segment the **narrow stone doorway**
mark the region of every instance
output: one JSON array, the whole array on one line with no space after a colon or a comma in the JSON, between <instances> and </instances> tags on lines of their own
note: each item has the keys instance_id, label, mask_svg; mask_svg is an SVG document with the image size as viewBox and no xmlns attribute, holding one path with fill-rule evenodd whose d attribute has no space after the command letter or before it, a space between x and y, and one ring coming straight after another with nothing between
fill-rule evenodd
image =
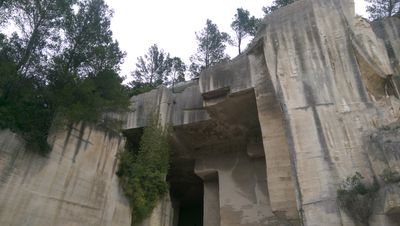
<instances>
[{"instance_id":1,"label":"narrow stone doorway","mask_svg":"<svg viewBox=\"0 0 400 226\"><path fill-rule=\"evenodd\" d=\"M198 176L194 174L194 161L186 160L176 160L171 162L171 166L167 180L169 182L171 199L173 204L174 212L174 221L173 226L203 226L203 197L204 195L203 182Z\"/></svg>"}]
</instances>

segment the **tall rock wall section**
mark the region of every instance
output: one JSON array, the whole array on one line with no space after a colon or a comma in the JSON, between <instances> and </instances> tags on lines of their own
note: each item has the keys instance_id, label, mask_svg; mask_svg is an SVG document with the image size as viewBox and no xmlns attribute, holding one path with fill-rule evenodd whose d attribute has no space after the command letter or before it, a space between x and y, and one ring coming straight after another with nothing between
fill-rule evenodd
<instances>
[{"instance_id":1,"label":"tall rock wall section","mask_svg":"<svg viewBox=\"0 0 400 226\"><path fill-rule=\"evenodd\" d=\"M137 142L149 115L155 112L159 114L162 123L172 125L172 169L168 178L173 190L181 192L164 198L143 225L177 226L182 211L179 206L188 199L198 200L198 191L202 192L203 226L257 226L262 225L355 226L354 218L339 207L336 192L343 180L360 172L368 183L376 179L383 185L380 176L385 170L400 171L400 128L398 120L400 116L399 86L400 18L389 18L372 24L354 14L354 2L350 0L300 0L267 16L252 44L244 53L231 61L205 70L197 80L172 88L160 87L147 93L133 97L124 132L129 142ZM124 145L126 139L118 134L83 124L77 124L65 130L53 133L49 139L53 150L45 157L28 151L19 137L8 131L0 131L0 226L112 225L130 225L130 208L119 187L115 172L117 168L116 154ZM400 190L397 184L382 186L374 203L370 226L398 226L400 215ZM196 188L199 179L203 189ZM181 175L190 175L191 180Z\"/></svg>"},{"instance_id":2,"label":"tall rock wall section","mask_svg":"<svg viewBox=\"0 0 400 226\"><path fill-rule=\"evenodd\" d=\"M25 144L17 135L6 130L0 131L0 225L5 226L114 226L130 226L131 215L128 203L119 187L115 172L117 168L116 154L124 145L124 138L114 133L83 124L79 124L51 135L52 150L48 156L44 157L25 149Z\"/></svg>"},{"instance_id":3,"label":"tall rock wall section","mask_svg":"<svg viewBox=\"0 0 400 226\"><path fill-rule=\"evenodd\" d=\"M134 130L144 125L148 113L142 109L155 109L163 119L174 127L174 149L180 155L195 160L195 172L204 181L204 221L211 225L328 225L356 225L352 217L338 206L337 191L343 180L360 172L368 183L375 178L381 181L380 176L385 169L400 171L398 153L398 127L396 123L400 116L400 102L398 98L400 18L391 18L372 24L354 14L354 2L350 0L300 0L267 16L257 36L246 52L228 63L217 65L204 71L197 82L179 94L164 87L133 98L133 111L128 117L127 130ZM384 186L379 192L369 225L398 225L399 207L399 192L394 188ZM248 184L254 184L263 191L242 191ZM256 165L264 167L264 174L257 170L252 171ZM266 184L261 183L257 178L265 174ZM263 158L264 163L259 165L254 163ZM254 150L252 144L262 145ZM235 176L236 168L242 173ZM257 158L248 162L245 158ZM230 166L231 158L236 163Z\"/></svg>"}]
</instances>

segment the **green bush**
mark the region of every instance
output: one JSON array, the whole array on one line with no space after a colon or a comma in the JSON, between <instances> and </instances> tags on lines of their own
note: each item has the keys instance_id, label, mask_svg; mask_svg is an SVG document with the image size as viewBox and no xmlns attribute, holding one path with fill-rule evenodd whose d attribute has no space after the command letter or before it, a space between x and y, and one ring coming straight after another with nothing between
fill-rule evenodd
<instances>
[{"instance_id":1,"label":"green bush","mask_svg":"<svg viewBox=\"0 0 400 226\"><path fill-rule=\"evenodd\" d=\"M132 209L132 225L139 223L144 219L149 216L159 200L163 197L168 190L168 185L165 179L169 168L169 157L170 149L168 141L168 129L162 127L158 122L158 117L152 115L148 121L147 125L144 129L139 146L132 145L128 143L126 148L119 156L119 166L116 174L119 178L119 182L127 198Z\"/></svg>"},{"instance_id":2,"label":"green bush","mask_svg":"<svg viewBox=\"0 0 400 226\"><path fill-rule=\"evenodd\" d=\"M372 213L372 208L374 200L376 194L379 189L379 185L375 180L373 184L365 184L363 181L363 177L360 173L356 172L354 176L347 178L341 185L337 192L337 197L340 207L344 209L349 215L351 217L355 220L358 225L369 225L369 219Z\"/></svg>"}]
</instances>

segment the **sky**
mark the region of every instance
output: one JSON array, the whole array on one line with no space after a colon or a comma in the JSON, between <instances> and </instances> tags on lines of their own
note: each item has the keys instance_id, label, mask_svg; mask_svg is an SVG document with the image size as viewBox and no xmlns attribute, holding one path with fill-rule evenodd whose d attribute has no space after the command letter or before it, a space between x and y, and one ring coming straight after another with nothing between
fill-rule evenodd
<instances>
[{"instance_id":1,"label":"sky","mask_svg":"<svg viewBox=\"0 0 400 226\"><path fill-rule=\"evenodd\" d=\"M130 76L130 72L134 70L137 58L146 54L150 46L158 43L158 47L171 54L172 57L176 56L181 58L185 63L190 64L189 57L196 52L197 46L195 32L202 30L205 26L207 19L211 19L218 26L219 30L233 35L230 25L234 16L236 9L241 7L247 10L253 15L259 18L263 17L262 7L271 5L272 0L145 0L141 1L113 0L106 0L107 4L115 11L111 23L114 39L118 40L121 49L127 53L124 63L121 68L121 74L127 77L127 81L131 80ZM366 3L362 0L355 0L356 13L360 15L366 16L365 9ZM228 47L227 52L231 57L235 57L237 53L236 47ZM245 42L242 46L242 49L246 46Z\"/></svg>"}]
</instances>

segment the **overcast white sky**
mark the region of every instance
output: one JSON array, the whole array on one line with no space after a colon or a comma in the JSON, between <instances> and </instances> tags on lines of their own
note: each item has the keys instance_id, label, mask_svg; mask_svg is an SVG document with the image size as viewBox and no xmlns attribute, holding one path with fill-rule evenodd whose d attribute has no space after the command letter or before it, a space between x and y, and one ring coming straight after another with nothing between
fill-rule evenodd
<instances>
[{"instance_id":1,"label":"overcast white sky","mask_svg":"<svg viewBox=\"0 0 400 226\"><path fill-rule=\"evenodd\" d=\"M262 7L270 5L273 0L148 0L138 1L116 0L106 0L107 4L114 10L114 16L111 25L115 39L119 41L121 49L127 53L122 69L122 75L127 75L134 70L137 57L144 55L152 44L157 43L160 48L174 56L180 57L184 62L189 63L189 56L196 52L197 45L195 37L195 32L201 30L205 25L207 19L210 19L217 24L220 30L232 34L230 24L237 8L241 7L250 11L250 14L259 17L263 17ZM356 12L361 15L365 15L365 4L364 0L355 0ZM231 57L235 57L237 52L236 48L231 47L226 50Z\"/></svg>"}]
</instances>

